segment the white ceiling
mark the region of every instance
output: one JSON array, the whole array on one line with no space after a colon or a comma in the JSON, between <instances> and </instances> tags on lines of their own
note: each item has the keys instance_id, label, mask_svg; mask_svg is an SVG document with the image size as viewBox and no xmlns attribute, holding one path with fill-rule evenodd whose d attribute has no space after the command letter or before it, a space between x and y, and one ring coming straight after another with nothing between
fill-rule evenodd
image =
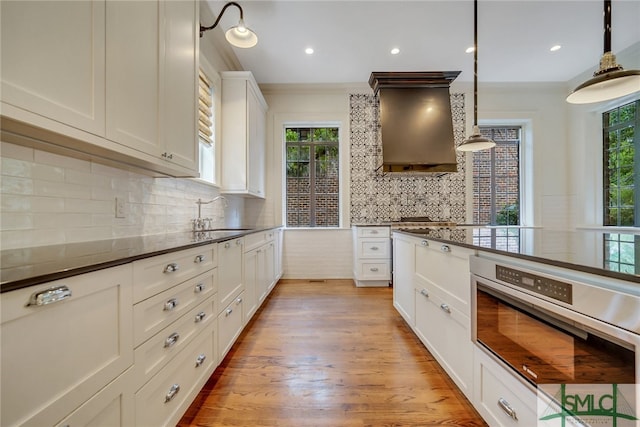
<instances>
[{"instance_id":1,"label":"white ceiling","mask_svg":"<svg viewBox=\"0 0 640 427\"><path fill-rule=\"evenodd\" d=\"M246 25L258 33L259 45L250 49L233 48L244 69L252 71L258 83L366 83L372 71L429 71L462 70L457 81L473 81L473 54L466 54L465 49L473 44L473 2L466 0L437 1L433 0L342 1L314 0L260 0L248 1L238 0L243 9ZM603 0L552 1L548 0L480 0L478 7L478 79L482 82L565 82L585 71L595 69L603 50ZM612 51L616 53L640 41L640 0L613 0L612 5ZM237 8L229 7L220 22L223 31L236 24L240 14ZM208 0L214 14L218 14L226 1ZM311 46L316 52L312 55L306 55L304 49ZM556 52L548 51L555 43L563 46ZM402 51L396 56L388 52L396 46Z\"/></svg>"}]
</instances>

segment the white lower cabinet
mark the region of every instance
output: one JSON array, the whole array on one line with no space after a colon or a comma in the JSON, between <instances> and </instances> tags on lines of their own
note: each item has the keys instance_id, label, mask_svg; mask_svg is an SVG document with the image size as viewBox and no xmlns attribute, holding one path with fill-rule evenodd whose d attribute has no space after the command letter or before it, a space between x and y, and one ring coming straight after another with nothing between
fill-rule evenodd
<instances>
[{"instance_id":1,"label":"white lower cabinet","mask_svg":"<svg viewBox=\"0 0 640 427\"><path fill-rule=\"evenodd\" d=\"M159 374L155 376L135 394L135 425L142 427L146 426L155 427L175 425L179 420L216 367L215 346L216 341L214 324L212 323L166 365Z\"/></svg>"},{"instance_id":2,"label":"white lower cabinet","mask_svg":"<svg viewBox=\"0 0 640 427\"><path fill-rule=\"evenodd\" d=\"M415 251L416 239L400 234L395 233L393 237L393 304L396 309L412 329L415 325L415 308L414 281L415 259Z\"/></svg>"},{"instance_id":3,"label":"white lower cabinet","mask_svg":"<svg viewBox=\"0 0 640 427\"><path fill-rule=\"evenodd\" d=\"M537 397L535 392L514 378L512 374L481 349L474 345L474 406L491 427L503 427L517 426L528 427L537 425Z\"/></svg>"},{"instance_id":4,"label":"white lower cabinet","mask_svg":"<svg viewBox=\"0 0 640 427\"><path fill-rule=\"evenodd\" d=\"M354 226L353 231L354 253L354 279L357 287L375 286L382 287L387 287L391 278L391 250L390 227L386 226Z\"/></svg>"},{"instance_id":5,"label":"white lower cabinet","mask_svg":"<svg viewBox=\"0 0 640 427\"><path fill-rule=\"evenodd\" d=\"M95 427L102 427L127 426L134 425L134 406L132 380L132 370L131 368L108 385L77 409L71 414L55 426L60 427L70 427L74 426Z\"/></svg>"},{"instance_id":6,"label":"white lower cabinet","mask_svg":"<svg viewBox=\"0 0 640 427\"><path fill-rule=\"evenodd\" d=\"M1 361L1 426L36 426L53 425L67 417L131 366L133 362L132 297L131 265L124 265L4 293L0 297L2 322L0 329L2 354ZM94 409L87 409L79 419L90 419Z\"/></svg>"},{"instance_id":7,"label":"white lower cabinet","mask_svg":"<svg viewBox=\"0 0 640 427\"><path fill-rule=\"evenodd\" d=\"M244 292L241 292L237 297L222 310L218 316L218 360L222 361L241 332L244 325L243 307L244 303Z\"/></svg>"}]
</instances>

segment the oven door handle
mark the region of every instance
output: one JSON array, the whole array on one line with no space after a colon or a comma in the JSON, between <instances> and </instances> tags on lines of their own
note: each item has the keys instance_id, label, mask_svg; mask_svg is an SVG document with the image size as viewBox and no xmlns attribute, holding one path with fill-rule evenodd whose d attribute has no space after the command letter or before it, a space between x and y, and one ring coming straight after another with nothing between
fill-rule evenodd
<instances>
[{"instance_id":1,"label":"oven door handle","mask_svg":"<svg viewBox=\"0 0 640 427\"><path fill-rule=\"evenodd\" d=\"M503 398L499 398L498 400L498 404L503 411L510 417L515 420L518 420L517 416L515 411L508 402Z\"/></svg>"}]
</instances>

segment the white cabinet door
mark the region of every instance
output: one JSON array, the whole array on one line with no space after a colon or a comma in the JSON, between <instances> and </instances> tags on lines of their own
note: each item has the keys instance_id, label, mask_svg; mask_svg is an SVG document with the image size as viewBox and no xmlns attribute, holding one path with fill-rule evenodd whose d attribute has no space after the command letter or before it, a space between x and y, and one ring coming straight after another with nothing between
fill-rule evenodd
<instances>
[{"instance_id":1,"label":"white cabinet door","mask_svg":"<svg viewBox=\"0 0 640 427\"><path fill-rule=\"evenodd\" d=\"M235 299L230 302L218 316L218 349L219 353L218 360L221 363L224 358L240 334L244 325L244 318L243 314L244 302L244 293L240 293Z\"/></svg>"},{"instance_id":2,"label":"white cabinet door","mask_svg":"<svg viewBox=\"0 0 640 427\"><path fill-rule=\"evenodd\" d=\"M161 81L160 54L161 50L160 41L161 15L160 4L155 1L137 1L107 1L106 33L108 42L106 52L107 62L107 138L156 157L160 156L163 151L161 146L160 111L160 98L159 89Z\"/></svg>"},{"instance_id":3,"label":"white cabinet door","mask_svg":"<svg viewBox=\"0 0 640 427\"><path fill-rule=\"evenodd\" d=\"M164 5L166 18L164 32L165 50L162 100L163 110L161 111L162 123L164 127L162 135L165 144L166 160L192 170L197 171L199 151L196 131L197 127L198 49L199 40L197 24L198 20L198 2L192 1L165 1Z\"/></svg>"},{"instance_id":4,"label":"white cabinet door","mask_svg":"<svg viewBox=\"0 0 640 427\"><path fill-rule=\"evenodd\" d=\"M105 1L0 1L1 29L1 74L2 81L1 96L2 102L97 135L105 135Z\"/></svg>"},{"instance_id":5,"label":"white cabinet door","mask_svg":"<svg viewBox=\"0 0 640 427\"><path fill-rule=\"evenodd\" d=\"M221 309L227 307L234 298L244 289L242 276L243 262L243 250L244 240L241 238L237 239L218 243L218 285L219 307Z\"/></svg>"},{"instance_id":6,"label":"white cabinet door","mask_svg":"<svg viewBox=\"0 0 640 427\"><path fill-rule=\"evenodd\" d=\"M415 246L414 239L395 233L393 237L393 305L411 327L415 326L415 305L414 284L413 280L415 260Z\"/></svg>"},{"instance_id":7,"label":"white cabinet door","mask_svg":"<svg viewBox=\"0 0 640 427\"><path fill-rule=\"evenodd\" d=\"M245 310L244 317L244 324L247 324L258 308L259 283L258 254L259 249L254 249L244 254L244 283L245 287L244 298L244 306Z\"/></svg>"},{"instance_id":8,"label":"white cabinet door","mask_svg":"<svg viewBox=\"0 0 640 427\"><path fill-rule=\"evenodd\" d=\"M132 299L131 265L129 264L1 294L1 322L0 332L2 353L1 366L1 426L44 426L65 417L132 365L133 360ZM65 287L70 293L69 297L42 305L30 303L32 295L56 295L51 289L58 289L57 294L66 294Z\"/></svg>"},{"instance_id":9,"label":"white cabinet door","mask_svg":"<svg viewBox=\"0 0 640 427\"><path fill-rule=\"evenodd\" d=\"M265 178L265 125L267 106L255 80L250 72L234 72L221 72L222 81L222 192L232 194L239 194L264 198Z\"/></svg>"}]
</instances>

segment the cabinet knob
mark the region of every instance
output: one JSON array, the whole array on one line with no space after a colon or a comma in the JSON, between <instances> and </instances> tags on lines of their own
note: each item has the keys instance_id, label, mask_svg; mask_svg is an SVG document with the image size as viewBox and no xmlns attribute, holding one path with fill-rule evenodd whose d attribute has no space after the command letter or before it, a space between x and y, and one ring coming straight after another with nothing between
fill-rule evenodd
<instances>
[{"instance_id":1,"label":"cabinet knob","mask_svg":"<svg viewBox=\"0 0 640 427\"><path fill-rule=\"evenodd\" d=\"M166 338L164 345L165 348L171 347L176 344L180 336L178 333L173 333Z\"/></svg>"},{"instance_id":2,"label":"cabinet knob","mask_svg":"<svg viewBox=\"0 0 640 427\"><path fill-rule=\"evenodd\" d=\"M379 250L379 247L375 246L370 248L372 249L371 250L375 251Z\"/></svg>"},{"instance_id":3,"label":"cabinet knob","mask_svg":"<svg viewBox=\"0 0 640 427\"><path fill-rule=\"evenodd\" d=\"M440 249L442 250L440 251L446 252L450 252L451 250L449 246L447 245L442 245Z\"/></svg>"},{"instance_id":4,"label":"cabinet knob","mask_svg":"<svg viewBox=\"0 0 640 427\"><path fill-rule=\"evenodd\" d=\"M508 402L503 398L499 398L497 403L500 408L510 417L515 420L518 420L517 416L515 411Z\"/></svg>"},{"instance_id":5,"label":"cabinet knob","mask_svg":"<svg viewBox=\"0 0 640 427\"><path fill-rule=\"evenodd\" d=\"M179 270L179 265L176 263L169 263L171 264L167 264L163 271L165 273L171 273Z\"/></svg>"},{"instance_id":6,"label":"cabinet knob","mask_svg":"<svg viewBox=\"0 0 640 427\"><path fill-rule=\"evenodd\" d=\"M61 301L72 296L72 292L66 285L59 286L53 287L43 291L37 292L32 294L27 305L28 306L40 306Z\"/></svg>"},{"instance_id":7,"label":"cabinet knob","mask_svg":"<svg viewBox=\"0 0 640 427\"><path fill-rule=\"evenodd\" d=\"M225 250L226 249L230 248L230 243L228 242L226 242L224 246Z\"/></svg>"},{"instance_id":8,"label":"cabinet knob","mask_svg":"<svg viewBox=\"0 0 640 427\"><path fill-rule=\"evenodd\" d=\"M371 270L369 271L374 272L378 272L379 270L378 268L374 267L369 269Z\"/></svg>"},{"instance_id":9,"label":"cabinet knob","mask_svg":"<svg viewBox=\"0 0 640 427\"><path fill-rule=\"evenodd\" d=\"M203 255L197 255L194 260L194 263L201 263L205 261L205 256Z\"/></svg>"},{"instance_id":10,"label":"cabinet knob","mask_svg":"<svg viewBox=\"0 0 640 427\"><path fill-rule=\"evenodd\" d=\"M425 246L425 247L429 246L429 245L428 241L424 240L422 240L420 244L422 245L420 246Z\"/></svg>"},{"instance_id":11,"label":"cabinet knob","mask_svg":"<svg viewBox=\"0 0 640 427\"><path fill-rule=\"evenodd\" d=\"M450 308L446 303L442 303L440 306L441 309L447 313L451 314L451 310Z\"/></svg>"},{"instance_id":12,"label":"cabinet knob","mask_svg":"<svg viewBox=\"0 0 640 427\"><path fill-rule=\"evenodd\" d=\"M241 304L243 300L241 297L238 297L236 300L236 304Z\"/></svg>"},{"instance_id":13,"label":"cabinet knob","mask_svg":"<svg viewBox=\"0 0 640 427\"><path fill-rule=\"evenodd\" d=\"M370 234L378 234L378 231L376 230L370 230Z\"/></svg>"},{"instance_id":14,"label":"cabinet knob","mask_svg":"<svg viewBox=\"0 0 640 427\"><path fill-rule=\"evenodd\" d=\"M228 316L232 314L233 310L230 308L228 308L225 312L225 316Z\"/></svg>"},{"instance_id":15,"label":"cabinet knob","mask_svg":"<svg viewBox=\"0 0 640 427\"><path fill-rule=\"evenodd\" d=\"M236 239L236 244L237 246L241 246L242 244L242 240L238 239L237 241Z\"/></svg>"},{"instance_id":16,"label":"cabinet knob","mask_svg":"<svg viewBox=\"0 0 640 427\"><path fill-rule=\"evenodd\" d=\"M165 397L165 403L169 402L176 396L180 389L180 385L178 384L173 384L169 390L169 391Z\"/></svg>"},{"instance_id":17,"label":"cabinet knob","mask_svg":"<svg viewBox=\"0 0 640 427\"><path fill-rule=\"evenodd\" d=\"M178 304L179 303L177 299L173 298L169 300L164 304L164 311L170 311L174 309Z\"/></svg>"},{"instance_id":18,"label":"cabinet knob","mask_svg":"<svg viewBox=\"0 0 640 427\"><path fill-rule=\"evenodd\" d=\"M205 288L204 284L200 283L198 283L194 288L194 293L201 293L204 289Z\"/></svg>"},{"instance_id":19,"label":"cabinet knob","mask_svg":"<svg viewBox=\"0 0 640 427\"><path fill-rule=\"evenodd\" d=\"M197 357L195 366L196 368L202 365L206 359L206 355L205 354L201 354Z\"/></svg>"},{"instance_id":20,"label":"cabinet knob","mask_svg":"<svg viewBox=\"0 0 640 427\"><path fill-rule=\"evenodd\" d=\"M204 312L199 312L195 317L195 323L199 323L200 322L206 317L206 313Z\"/></svg>"},{"instance_id":21,"label":"cabinet knob","mask_svg":"<svg viewBox=\"0 0 640 427\"><path fill-rule=\"evenodd\" d=\"M427 298L429 298L429 294L427 290L426 289L422 289L420 292L420 294Z\"/></svg>"}]
</instances>

